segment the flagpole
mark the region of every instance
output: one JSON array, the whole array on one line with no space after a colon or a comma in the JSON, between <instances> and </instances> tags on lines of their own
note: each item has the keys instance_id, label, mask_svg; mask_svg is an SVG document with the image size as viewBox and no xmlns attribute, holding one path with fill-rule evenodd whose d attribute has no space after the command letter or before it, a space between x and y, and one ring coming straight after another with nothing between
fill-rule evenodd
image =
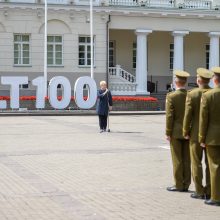
<instances>
[{"instance_id":1,"label":"flagpole","mask_svg":"<svg viewBox=\"0 0 220 220\"><path fill-rule=\"evenodd\" d=\"M47 4L47 0L45 0L45 22L44 37L44 86L45 98L47 95L47 9L48 11Z\"/></svg>"},{"instance_id":2,"label":"flagpole","mask_svg":"<svg viewBox=\"0 0 220 220\"><path fill-rule=\"evenodd\" d=\"M94 49L93 34L93 0L90 0L90 43L91 59L91 78L94 78Z\"/></svg>"}]
</instances>

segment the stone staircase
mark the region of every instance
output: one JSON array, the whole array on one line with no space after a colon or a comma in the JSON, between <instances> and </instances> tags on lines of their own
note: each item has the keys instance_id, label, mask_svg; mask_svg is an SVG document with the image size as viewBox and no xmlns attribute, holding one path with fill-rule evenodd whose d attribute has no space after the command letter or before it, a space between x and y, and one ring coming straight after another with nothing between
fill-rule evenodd
<instances>
[{"instance_id":1,"label":"stone staircase","mask_svg":"<svg viewBox=\"0 0 220 220\"><path fill-rule=\"evenodd\" d=\"M116 67L109 67L109 87L112 92L113 95L128 95L128 96L132 95L136 95L136 80L135 76L123 69L122 69L120 65L116 65Z\"/></svg>"}]
</instances>

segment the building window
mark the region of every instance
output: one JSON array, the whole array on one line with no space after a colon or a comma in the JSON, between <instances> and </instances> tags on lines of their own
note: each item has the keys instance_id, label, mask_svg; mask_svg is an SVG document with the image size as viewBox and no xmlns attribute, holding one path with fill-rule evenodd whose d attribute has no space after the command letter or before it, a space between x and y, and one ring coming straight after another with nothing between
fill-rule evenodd
<instances>
[{"instance_id":1,"label":"building window","mask_svg":"<svg viewBox=\"0 0 220 220\"><path fill-rule=\"evenodd\" d=\"M170 62L169 66L170 70L173 70L174 54L174 44L170 44Z\"/></svg>"},{"instance_id":2,"label":"building window","mask_svg":"<svg viewBox=\"0 0 220 220\"><path fill-rule=\"evenodd\" d=\"M21 89L29 89L29 81L28 84L25 84L19 85L20 90Z\"/></svg>"},{"instance_id":3,"label":"building window","mask_svg":"<svg viewBox=\"0 0 220 220\"><path fill-rule=\"evenodd\" d=\"M90 37L86 36L79 36L79 60L78 62L79 66L90 66L91 64L91 52L90 41ZM95 54L94 51L93 49L93 53ZM93 60L95 60L94 57ZM94 38L93 41L94 43Z\"/></svg>"},{"instance_id":4,"label":"building window","mask_svg":"<svg viewBox=\"0 0 220 220\"><path fill-rule=\"evenodd\" d=\"M132 63L134 63L132 65L133 69L136 69L136 56L137 48L137 44L135 43L133 43L133 59Z\"/></svg>"},{"instance_id":5,"label":"building window","mask_svg":"<svg viewBox=\"0 0 220 220\"><path fill-rule=\"evenodd\" d=\"M14 65L30 65L30 36L28 35L19 34L15 34L14 37Z\"/></svg>"},{"instance_id":6,"label":"building window","mask_svg":"<svg viewBox=\"0 0 220 220\"><path fill-rule=\"evenodd\" d=\"M115 41L110 41L109 44L109 67L114 67L115 65Z\"/></svg>"},{"instance_id":7,"label":"building window","mask_svg":"<svg viewBox=\"0 0 220 220\"><path fill-rule=\"evenodd\" d=\"M210 50L210 46L208 43L206 46L206 69L209 69L209 60Z\"/></svg>"},{"instance_id":8,"label":"building window","mask_svg":"<svg viewBox=\"0 0 220 220\"><path fill-rule=\"evenodd\" d=\"M47 39L47 62L48 66L59 66L63 65L63 43L62 36L48 36Z\"/></svg>"}]
</instances>

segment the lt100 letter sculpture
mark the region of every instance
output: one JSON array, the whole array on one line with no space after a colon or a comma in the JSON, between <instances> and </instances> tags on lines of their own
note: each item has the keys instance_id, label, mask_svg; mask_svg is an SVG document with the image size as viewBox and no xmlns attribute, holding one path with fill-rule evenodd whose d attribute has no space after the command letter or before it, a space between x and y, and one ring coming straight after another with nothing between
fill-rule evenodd
<instances>
[{"instance_id":1,"label":"lt100 letter sculpture","mask_svg":"<svg viewBox=\"0 0 220 220\"><path fill-rule=\"evenodd\" d=\"M56 76L50 80L48 90L49 101L52 107L56 109L62 109L66 108L70 104L71 98L71 86L70 82L66 77L60 76ZM90 109L95 105L97 97L97 86L95 80L88 76L84 76L77 79L75 83L74 90L75 101L78 107L82 109ZM3 76L5 77L1 77L1 85L10 85L10 108L14 109L19 108L19 86L24 84L28 84L28 76L18 76L20 77L8 76L9 77ZM32 80L32 85L36 86L36 108L45 108L45 96L44 77L38 77ZM57 94L57 89L58 85L61 85L63 89L62 95L62 99L58 101ZM83 93L83 89L86 84L89 88L88 99L84 101ZM0 100L0 109L6 109L7 105L6 100Z\"/></svg>"}]
</instances>

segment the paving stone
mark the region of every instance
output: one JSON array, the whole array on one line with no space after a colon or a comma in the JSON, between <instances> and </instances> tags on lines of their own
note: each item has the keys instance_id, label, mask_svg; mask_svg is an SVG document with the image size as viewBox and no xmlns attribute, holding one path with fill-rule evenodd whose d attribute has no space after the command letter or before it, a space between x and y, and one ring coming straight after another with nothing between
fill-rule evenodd
<instances>
[{"instance_id":1,"label":"paving stone","mask_svg":"<svg viewBox=\"0 0 220 220\"><path fill-rule=\"evenodd\" d=\"M183 220L201 220L205 219L218 220L220 215L220 208L207 206L200 200L194 200L190 198L190 193L173 193L166 191L166 187L172 185L172 168L169 147L164 136L165 119L164 115L144 115L140 116L129 115L125 116L111 116L110 123L112 132L100 134L98 130L98 119L94 116L85 117L79 116L65 117L47 116L1 117L0 172L0 220L14 219L25 220L129 220ZM194 190L193 183L190 190Z\"/></svg>"}]
</instances>

